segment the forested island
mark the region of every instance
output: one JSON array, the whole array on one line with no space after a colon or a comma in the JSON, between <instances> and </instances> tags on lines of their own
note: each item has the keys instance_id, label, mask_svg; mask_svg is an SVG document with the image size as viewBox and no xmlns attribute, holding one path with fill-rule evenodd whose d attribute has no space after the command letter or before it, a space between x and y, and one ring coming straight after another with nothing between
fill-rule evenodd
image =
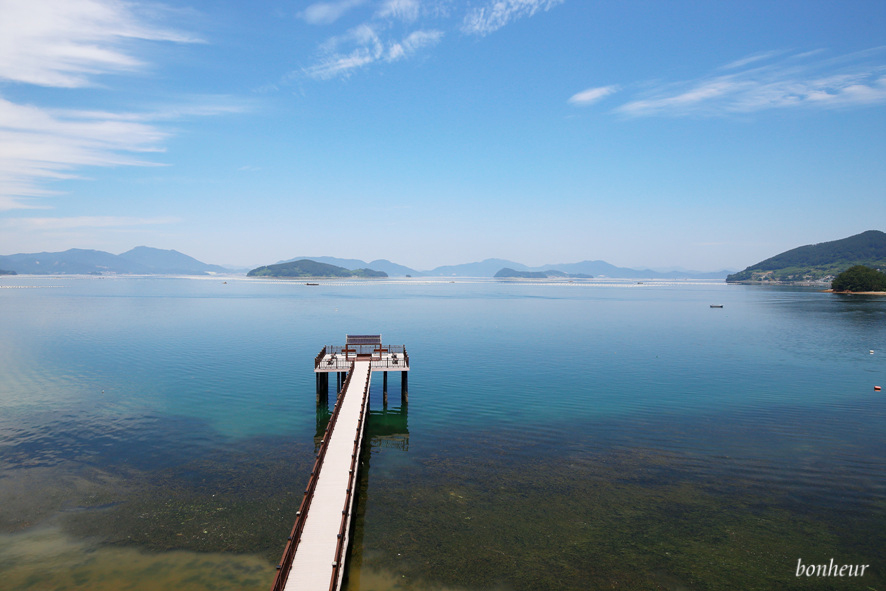
<instances>
[{"instance_id":1,"label":"forested island","mask_svg":"<svg viewBox=\"0 0 886 591\"><path fill-rule=\"evenodd\" d=\"M369 269L360 269L350 270L343 267L318 262L307 259L259 267L248 272L247 277L308 278L385 278L389 276L386 272Z\"/></svg>"},{"instance_id":2,"label":"forested island","mask_svg":"<svg viewBox=\"0 0 886 591\"><path fill-rule=\"evenodd\" d=\"M594 277L591 275L579 273L575 274L571 274L556 270L534 271L520 271L505 267L498 271L493 278L502 279L537 279L560 278L580 278L585 279Z\"/></svg>"},{"instance_id":3,"label":"forested island","mask_svg":"<svg viewBox=\"0 0 886 591\"><path fill-rule=\"evenodd\" d=\"M727 276L726 283L829 283L839 274L856 265L862 265L876 269L886 268L886 233L874 229L844 239L799 247L782 253L751 266L740 272Z\"/></svg>"},{"instance_id":4,"label":"forested island","mask_svg":"<svg viewBox=\"0 0 886 591\"><path fill-rule=\"evenodd\" d=\"M4 270L0 269L0 275L15 275L18 274L14 271Z\"/></svg>"},{"instance_id":5,"label":"forested island","mask_svg":"<svg viewBox=\"0 0 886 591\"><path fill-rule=\"evenodd\" d=\"M886 293L886 274L875 269L862 265L856 265L839 274L832 283L831 287L832 291L842 293Z\"/></svg>"}]
</instances>

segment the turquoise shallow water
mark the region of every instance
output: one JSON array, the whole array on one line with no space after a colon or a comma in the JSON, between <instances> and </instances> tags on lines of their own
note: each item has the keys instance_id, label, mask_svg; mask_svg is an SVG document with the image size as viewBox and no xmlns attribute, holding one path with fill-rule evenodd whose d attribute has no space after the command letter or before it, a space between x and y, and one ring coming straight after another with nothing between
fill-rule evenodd
<instances>
[{"instance_id":1,"label":"turquoise shallow water","mask_svg":"<svg viewBox=\"0 0 886 591\"><path fill-rule=\"evenodd\" d=\"M886 384L886 298L824 294L813 290L679 283L342 282L309 287L300 283L176 278L3 277L0 283L0 514L0 571L25 588L100 588L99 581L147 589L158 580L144 572L173 572L163 584L196 589L218 588L216 560L241 568L223 580L255 588L266 587L294 514L292 493L302 489L324 411L315 405L312 359L324 344L341 344L346 333L381 333L387 343L406 345L412 362L409 407L399 406L399 377L390 376L391 407L383 414L380 375L373 379L371 419L349 584L351 589L437 588L774 588L827 583L792 579L797 559L825 560L836 555L873 566L860 588L883 586L886 508L886 397L873 386Z\"/></svg>"}]
</instances>

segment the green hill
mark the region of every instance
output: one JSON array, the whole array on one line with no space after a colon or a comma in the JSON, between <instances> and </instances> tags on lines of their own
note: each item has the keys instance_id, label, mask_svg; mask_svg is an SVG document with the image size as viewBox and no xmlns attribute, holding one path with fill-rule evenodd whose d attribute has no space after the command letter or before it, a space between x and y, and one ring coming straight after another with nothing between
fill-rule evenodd
<instances>
[{"instance_id":1,"label":"green hill","mask_svg":"<svg viewBox=\"0 0 886 591\"><path fill-rule=\"evenodd\" d=\"M523 271L519 271L506 267L495 273L494 278L511 278L534 279L546 279L549 275L544 272Z\"/></svg>"},{"instance_id":2,"label":"green hill","mask_svg":"<svg viewBox=\"0 0 886 591\"><path fill-rule=\"evenodd\" d=\"M259 267L248 272L247 276L252 277L312 278L350 278L354 277L371 278L381 278L388 277L387 273L370 269L347 270L346 268L305 259L295 261Z\"/></svg>"},{"instance_id":3,"label":"green hill","mask_svg":"<svg viewBox=\"0 0 886 591\"><path fill-rule=\"evenodd\" d=\"M828 281L838 274L855 265L863 265L877 269L886 268L886 233L874 229L844 239L799 247L780 254L753 265L738 273L729 275L725 281L735 283L782 282L786 283L816 281Z\"/></svg>"}]
</instances>

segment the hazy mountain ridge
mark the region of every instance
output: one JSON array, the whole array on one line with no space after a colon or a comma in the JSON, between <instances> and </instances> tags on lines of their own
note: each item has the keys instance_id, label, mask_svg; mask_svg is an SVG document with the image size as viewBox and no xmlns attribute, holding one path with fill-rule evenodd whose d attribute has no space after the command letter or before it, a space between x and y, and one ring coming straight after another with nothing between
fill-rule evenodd
<instances>
[{"instance_id":1,"label":"hazy mountain ridge","mask_svg":"<svg viewBox=\"0 0 886 591\"><path fill-rule=\"evenodd\" d=\"M0 256L0 268L20 274L137 274L198 275L241 272L253 269L256 265L235 270L227 267L204 263L178 251L139 246L118 255L98 250L72 249L61 252L24 253ZM583 275L597 277L662 279L670 278L693 279L724 279L730 271L704 272L679 270L665 271L641 270L615 266L600 260L545 265L533 267L504 259L493 258L462 264L441 266L423 272L382 258L367 263L363 260L321 256L317 257L298 257L277 263L282 264L303 260L337 266L348 270L367 269L386 273L389 277L468 277L491 278L504 267L520 272L561 273L574 276Z\"/></svg>"},{"instance_id":2,"label":"hazy mountain ridge","mask_svg":"<svg viewBox=\"0 0 886 591\"><path fill-rule=\"evenodd\" d=\"M600 260L571 263L549 264L533 267L505 259L491 258L476 262L441 266L425 271L417 270L382 259L369 262L357 259L348 259L325 256L321 257L297 257L283 262L305 259L341 266L348 269L367 268L384 271L393 277L402 277L408 275L415 277L492 277L504 267L521 272L546 272L557 271L570 275L588 275L596 277L663 279L725 279L731 271L727 270L708 272L677 269L666 271L656 271L648 269L637 269L615 266Z\"/></svg>"},{"instance_id":3,"label":"hazy mountain ridge","mask_svg":"<svg viewBox=\"0 0 886 591\"><path fill-rule=\"evenodd\" d=\"M723 279L729 274L727 270L708 272L679 270L663 271L656 271L649 269L636 269L616 266L601 260L588 260L575 263L550 264L528 269L534 271L555 269L572 275L585 274L596 277L662 279L680 279L684 278L699 279Z\"/></svg>"},{"instance_id":4,"label":"hazy mountain ridge","mask_svg":"<svg viewBox=\"0 0 886 591\"><path fill-rule=\"evenodd\" d=\"M24 253L0 256L0 267L21 274L101 274L105 273L126 274L151 274L198 275L230 272L223 267L203 263L189 256L174 250L164 250L141 246L118 255L103 251L83 249L71 249L61 252Z\"/></svg>"},{"instance_id":5,"label":"hazy mountain ridge","mask_svg":"<svg viewBox=\"0 0 886 591\"><path fill-rule=\"evenodd\" d=\"M224 273L230 271L222 266L203 263L194 258L174 250L164 250L143 246L139 246L117 256L142 266L154 273L169 274L204 274L209 272Z\"/></svg>"},{"instance_id":6,"label":"hazy mountain ridge","mask_svg":"<svg viewBox=\"0 0 886 591\"><path fill-rule=\"evenodd\" d=\"M886 268L886 233L876 230L870 230L860 234L837 240L798 247L784 252L748 267L742 271L728 276L726 281L732 283L746 283L775 282L794 283L828 281L836 275L855 265L863 265L877 269Z\"/></svg>"}]
</instances>

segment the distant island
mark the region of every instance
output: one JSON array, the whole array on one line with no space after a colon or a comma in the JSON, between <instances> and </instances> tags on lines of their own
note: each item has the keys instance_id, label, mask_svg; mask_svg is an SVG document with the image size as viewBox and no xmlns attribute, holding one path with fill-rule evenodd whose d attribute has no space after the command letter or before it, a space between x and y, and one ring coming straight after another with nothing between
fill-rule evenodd
<instances>
[{"instance_id":1,"label":"distant island","mask_svg":"<svg viewBox=\"0 0 886 591\"><path fill-rule=\"evenodd\" d=\"M592 275L579 273L575 274L571 274L556 270L536 271L520 271L505 267L498 271L493 278L506 279L537 279L560 278L579 278L583 279L592 278Z\"/></svg>"},{"instance_id":2,"label":"distant island","mask_svg":"<svg viewBox=\"0 0 886 591\"><path fill-rule=\"evenodd\" d=\"M4 270L0 269L0 275L15 275L17 274L16 271Z\"/></svg>"},{"instance_id":3,"label":"distant island","mask_svg":"<svg viewBox=\"0 0 886 591\"><path fill-rule=\"evenodd\" d=\"M874 229L844 239L799 247L782 253L751 266L740 272L730 275L726 279L727 283L821 284L830 282L840 273L856 265L863 265L876 269L886 268L886 233Z\"/></svg>"},{"instance_id":4,"label":"distant island","mask_svg":"<svg viewBox=\"0 0 886 591\"><path fill-rule=\"evenodd\" d=\"M247 277L308 278L388 278L388 273L365 268L352 270L330 264L322 263L307 259L259 267L248 272Z\"/></svg>"}]
</instances>

